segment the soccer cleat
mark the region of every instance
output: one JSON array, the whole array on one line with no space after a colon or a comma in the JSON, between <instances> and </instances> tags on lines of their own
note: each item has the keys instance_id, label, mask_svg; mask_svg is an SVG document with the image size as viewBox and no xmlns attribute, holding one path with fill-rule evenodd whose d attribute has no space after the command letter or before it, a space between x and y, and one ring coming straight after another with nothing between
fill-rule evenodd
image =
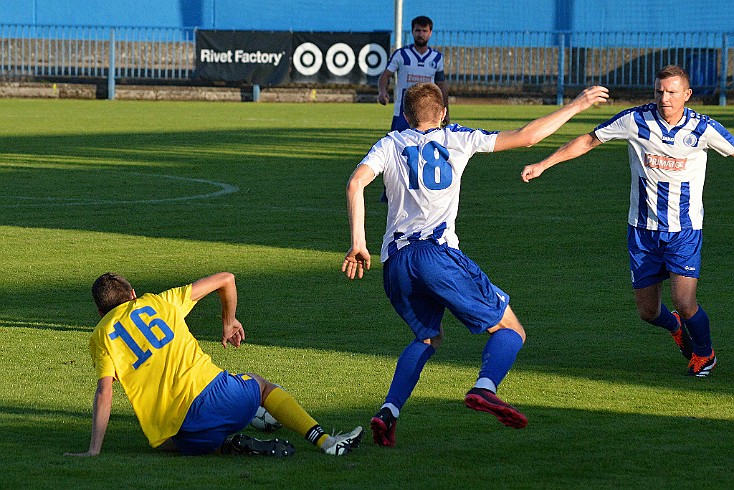
<instances>
[{"instance_id":1,"label":"soccer cleat","mask_svg":"<svg viewBox=\"0 0 734 490\"><path fill-rule=\"evenodd\" d=\"M515 428L524 428L528 422L527 418L513 406L501 400L497 395L486 389L474 387L467 393L464 400L467 407L474 410L486 412L492 414L502 423L507 426Z\"/></svg>"},{"instance_id":2,"label":"soccer cleat","mask_svg":"<svg viewBox=\"0 0 734 490\"><path fill-rule=\"evenodd\" d=\"M394 447L396 444L395 430L396 430L397 419L387 407L383 407L371 420L370 424L373 435L373 439L376 444L387 447Z\"/></svg>"},{"instance_id":3,"label":"soccer cleat","mask_svg":"<svg viewBox=\"0 0 734 490\"><path fill-rule=\"evenodd\" d=\"M228 437L222 445L221 450L222 454L233 454L258 455L276 457L286 457L294 455L295 449L293 445L286 440L277 439L267 440L262 440L254 438L244 434L239 433Z\"/></svg>"},{"instance_id":4,"label":"soccer cleat","mask_svg":"<svg viewBox=\"0 0 734 490\"><path fill-rule=\"evenodd\" d=\"M703 377L707 377L716 365L717 361L716 355L713 350L710 356L698 356L694 352L688 366L688 376Z\"/></svg>"},{"instance_id":5,"label":"soccer cleat","mask_svg":"<svg viewBox=\"0 0 734 490\"><path fill-rule=\"evenodd\" d=\"M341 456L351 452L351 450L358 447L364 434L363 428L360 425L347 434L337 434L332 436L335 441L332 445L322 449L325 453L330 455Z\"/></svg>"},{"instance_id":6,"label":"soccer cleat","mask_svg":"<svg viewBox=\"0 0 734 490\"><path fill-rule=\"evenodd\" d=\"M673 310L672 314L677 318L679 328L675 332L671 332L671 336L672 336L681 353L686 359L690 360L693 353L693 345L692 340L688 332L682 322L679 313Z\"/></svg>"}]
</instances>

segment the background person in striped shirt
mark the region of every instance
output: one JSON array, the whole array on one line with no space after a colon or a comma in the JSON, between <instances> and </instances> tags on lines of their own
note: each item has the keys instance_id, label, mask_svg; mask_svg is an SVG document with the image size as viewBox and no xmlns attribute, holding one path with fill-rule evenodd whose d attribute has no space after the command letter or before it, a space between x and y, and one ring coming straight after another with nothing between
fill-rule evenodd
<instances>
[{"instance_id":1,"label":"background person in striped shirt","mask_svg":"<svg viewBox=\"0 0 734 490\"><path fill-rule=\"evenodd\" d=\"M692 94L688 74L680 66L668 65L656 73L654 103L632 108L621 112L589 133L577 137L540 162L524 168L520 176L526 183L554 165L581 156L604 142L616 139L627 140L631 175L630 205L628 220L628 243L632 281L638 313L642 320L669 330L684 357L688 358L688 375L706 377L717 363L712 345L708 316L697 301L696 292L700 269L703 216L703 194L708 150L713 149L725 157L734 154L734 138L721 124L684 106ZM662 282L670 278L672 303L676 311L671 312L662 301Z\"/></svg>"},{"instance_id":2,"label":"background person in striped shirt","mask_svg":"<svg viewBox=\"0 0 734 490\"><path fill-rule=\"evenodd\" d=\"M444 106L448 110L442 123L449 124L448 103L448 85L444 72L444 61L442 53L429 47L428 42L432 34L433 24L432 20L425 16L418 16L411 21L414 43L396 50L392 55L385 70L378 80L378 102L385 106L389 101L389 96L387 90L389 82L395 72L397 75L394 92L394 114L390 130L402 131L411 127L404 116L403 95L408 88L418 83L433 82L439 87L442 93Z\"/></svg>"}]
</instances>

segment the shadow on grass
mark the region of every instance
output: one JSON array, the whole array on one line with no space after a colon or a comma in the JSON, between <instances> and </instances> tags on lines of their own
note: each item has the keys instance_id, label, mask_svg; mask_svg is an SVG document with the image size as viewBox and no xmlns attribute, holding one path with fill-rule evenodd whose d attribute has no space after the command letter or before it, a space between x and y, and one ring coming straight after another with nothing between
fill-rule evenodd
<instances>
[{"instance_id":1,"label":"shadow on grass","mask_svg":"<svg viewBox=\"0 0 734 490\"><path fill-rule=\"evenodd\" d=\"M188 133L122 134L0 138L0 175L0 225L110 232L133 236L176 238L316 249L332 249L335 243L343 243L346 224L344 189L347 177L375 140L355 130L328 128L307 133L298 129L274 128ZM328 134L328 140L312 141L312 134ZM339 221L345 227L323 226L325 220L329 222Z\"/></svg>"},{"instance_id":2,"label":"shadow on grass","mask_svg":"<svg viewBox=\"0 0 734 490\"><path fill-rule=\"evenodd\" d=\"M115 239L168 238L201 241L201 255L207 255L206 242L249 244L344 253L348 244L348 229L344 203L344 186L348 175L380 134L331 127L302 129L274 128L262 129L51 136L0 136L0 226L76 230L121 234ZM605 194L600 194L609 180L597 178L598 165L575 171L562 169L545 181L544 191L532 196L517 175L522 164L543 158L548 149L525 149L519 162L515 152L478 157L478 164L489 163L491 167L467 169L476 180L466 183L461 210L470 212L462 221L472 256L512 269L497 283L512 293L537 290L539 299L528 307L530 321L563 309L572 319L557 318L566 329L531 331L529 343L520 356L516 368L615 381L621 378L652 386L668 386L670 379L659 374L674 366L656 347L641 354L649 336L640 330L618 335L619 313L607 307L626 304L629 294L576 283L590 270L600 278L609 269L600 263L608 254L608 226L599 222L617 219L622 230L626 203L594 206L615 198L627 199L628 175ZM392 311L384 296L378 266L360 285L346 283L335 264L333 272L277 273L246 273L239 282L241 311L249 341L262 345L355 352L396 358L411 338L410 331ZM56 294L50 294L41 281L32 287L15 287L12 279L0 291L0 302L4 309L0 329L83 332L97 323L87 284L63 280L53 282ZM472 337L448 317L450 336L435 359L462 366L477 366L485 337ZM218 304L214 299L202 302L189 317L192 330L200 339L216 343L219 339ZM383 232L385 207L378 203L379 185L372 185L368 196L368 236L374 252ZM166 274L152 280L143 255L137 266L146 271L145 288L154 292L176 285L187 265L172 264ZM618 175L627 174L624 146L604 145L587 162L613 159ZM571 256L584 267L574 268L564 281L536 271L564 271L555 258ZM550 257L527 261L525 270L516 266L516 250ZM537 208L547 212L550 200L558 201L551 216L518 217L518 208L531 215ZM584 213L569 214L573 208L595 211L590 223L568 225ZM556 219L567 232L552 234L552 227L541 227L543 219ZM235 192L201 198L219 189L218 182L239 189ZM734 385L722 379L713 382L718 391L732 393ZM550 295L555 283L569 289L561 299ZM573 200L568 186L590 195ZM601 294L610 295L606 303L598 301ZM64 269L79 267L71 259ZM710 390L712 383L691 389ZM487 203L487 190L492 191L492 203ZM35 274L45 264L33 264ZM27 245L32 260L34 243ZM596 231L582 235L590 225Z\"/></svg>"},{"instance_id":3,"label":"shadow on grass","mask_svg":"<svg viewBox=\"0 0 734 490\"><path fill-rule=\"evenodd\" d=\"M708 393L734 394L734 386L726 360L732 333L718 328L714 335L721 363L708 380L685 377L686 363L667 334L638 320L632 310L621 312L604 304L623 304L630 292L612 285L608 296L588 296L583 283L567 289L566 294L582 304L574 305L564 298L558 298L558 306L547 301L529 314L531 321L525 322L529 337L508 377L527 371L572 378ZM363 354L387 359L392 368L400 353L413 338L410 330L392 309L384 295L378 269L369 272L374 276L360 283L349 283L337 273L250 273L238 276L239 316L246 331L246 343L260 346ZM23 338L44 338L50 335L77 334L76 354L86 360L88 336L98 321L88 288L69 285L62 296L54 295L43 289L18 288L11 296L0 290L0 301L10 313L0 316L3 342L23 342ZM472 335L448 312L443 320L447 338L429 363L442 363L478 371L487 335ZM199 302L186 319L192 332L210 354L219 352L221 335L220 304L215 294ZM139 280L131 279L138 293L155 292L178 285L162 277L147 275ZM574 311L589 308L596 313L593 323L575 315L566 316L564 308ZM231 369L247 371L248 361L238 360ZM591 303L592 298L603 299L602 303Z\"/></svg>"},{"instance_id":4,"label":"shadow on grass","mask_svg":"<svg viewBox=\"0 0 734 490\"><path fill-rule=\"evenodd\" d=\"M45 330L50 330L62 332L87 332L91 333L91 328L73 325L46 322L41 320L22 320L0 317L0 330L4 328L19 328L42 332Z\"/></svg>"},{"instance_id":5,"label":"shadow on grass","mask_svg":"<svg viewBox=\"0 0 734 490\"><path fill-rule=\"evenodd\" d=\"M133 236L187 239L330 251L349 241L344 192L347 179L356 165L380 136L354 129L330 128L281 128L179 132L88 134L0 137L0 225L60 229L95 231ZM489 189L501 189L502 198L514 202L523 185L517 176L518 160L528 163L544 157L548 149L535 148L478 157L491 162L491 170L483 169L480 179L491 182ZM379 218L368 220L368 235L377 239L383 234L385 207L377 201L382 187L373 184L366 191L368 213ZM624 148L616 147L612 150L624 155Z\"/></svg>"},{"instance_id":6,"label":"shadow on grass","mask_svg":"<svg viewBox=\"0 0 734 490\"><path fill-rule=\"evenodd\" d=\"M415 488L418 468L423 486L446 488L499 486L503 488L688 488L705 483L710 488L726 488L730 482L734 448L724 436L734 431L734 421L561 409L539 406L517 406L526 413L531 423L522 431L504 427L488 414L467 410L459 400L446 401L416 398L404 410L397 432L398 445L392 450L375 446L367 436L361 447L347 457L335 459L325 456L298 436L284 429L274 435L289 438L296 446L296 456L285 460L250 457L180 457L150 449L133 415L113 414L102 455L92 460L63 457L63 452L86 449L89 426L84 413L32 409L6 405L0 408L0 419L5 433L0 445L5 484L11 486L53 487L61 480L69 487L97 487L108 482L117 488L131 486L192 488L200 486L233 488L248 482L262 482L278 488L323 486L385 488ZM346 409L339 408L337 416L366 424L372 408ZM324 421L335 417L335 413L318 413L314 416ZM15 417L25 410L26 418Z\"/></svg>"}]
</instances>

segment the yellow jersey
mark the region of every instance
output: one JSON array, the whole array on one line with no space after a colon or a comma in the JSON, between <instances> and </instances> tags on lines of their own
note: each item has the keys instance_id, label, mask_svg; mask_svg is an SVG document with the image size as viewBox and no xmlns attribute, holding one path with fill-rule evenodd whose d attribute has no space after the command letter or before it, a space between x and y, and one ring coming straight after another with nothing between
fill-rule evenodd
<instances>
[{"instance_id":1,"label":"yellow jersey","mask_svg":"<svg viewBox=\"0 0 734 490\"><path fill-rule=\"evenodd\" d=\"M106 314L94 329L89 344L90 352L98 379L111 376L120 382L130 401L144 433L152 446L156 447L178 432L193 401L222 370L213 363L210 356L204 353L185 322L185 317L197 303L191 299L192 285L167 290L159 294L147 294L118 306Z\"/></svg>"}]
</instances>

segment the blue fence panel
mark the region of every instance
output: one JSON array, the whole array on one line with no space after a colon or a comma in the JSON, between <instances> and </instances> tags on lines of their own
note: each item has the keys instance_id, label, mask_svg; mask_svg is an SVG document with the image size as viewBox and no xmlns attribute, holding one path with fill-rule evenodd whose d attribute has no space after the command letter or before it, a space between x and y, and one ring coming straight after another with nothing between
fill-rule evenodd
<instances>
[{"instance_id":1,"label":"blue fence panel","mask_svg":"<svg viewBox=\"0 0 734 490\"><path fill-rule=\"evenodd\" d=\"M727 50L722 50L723 33L695 32L664 33L596 32L585 32L583 33L567 33L570 60L567 85L576 86L586 85L590 82L612 86L621 86L633 88L650 87L654 80L654 74L660 68L668 64L677 64L686 68L690 75L692 86L699 89L700 93L710 93L720 87L719 75L726 76L721 69L722 59L730 55Z\"/></svg>"},{"instance_id":2,"label":"blue fence panel","mask_svg":"<svg viewBox=\"0 0 734 490\"><path fill-rule=\"evenodd\" d=\"M447 77L457 89L480 90L551 91L562 102L565 89L601 84L614 88L651 88L656 70L672 62L688 69L695 94L712 94L718 91L723 102L732 86L734 58L730 33L704 32L657 32L483 31L445 31L435 30L430 44L444 53ZM108 77L114 85L115 79L191 81L195 75L195 28L120 26L0 25L0 77L9 79L65 77L79 79ZM404 32L404 45L412 42L411 32ZM114 35L114 45L109 44Z\"/></svg>"},{"instance_id":3,"label":"blue fence panel","mask_svg":"<svg viewBox=\"0 0 734 490\"><path fill-rule=\"evenodd\" d=\"M54 26L30 25L0 25L0 77L53 77L92 78L107 77L109 68L110 35L114 28L115 35L115 66L114 77L119 78L157 79L174 79L185 80L193 78L194 62L194 29L145 27Z\"/></svg>"},{"instance_id":4,"label":"blue fence panel","mask_svg":"<svg viewBox=\"0 0 734 490\"><path fill-rule=\"evenodd\" d=\"M557 87L557 93L561 96L565 87L581 87L595 84L632 89L651 88L658 69L667 64L679 64L689 72L695 95L704 95L732 89L732 59L734 55L728 41L731 34L711 32L578 32L559 31L545 32L521 31L487 32L434 31L431 44L444 52L446 73L452 84L471 86L530 88L527 86ZM404 34L404 45L412 42L411 34Z\"/></svg>"}]
</instances>

